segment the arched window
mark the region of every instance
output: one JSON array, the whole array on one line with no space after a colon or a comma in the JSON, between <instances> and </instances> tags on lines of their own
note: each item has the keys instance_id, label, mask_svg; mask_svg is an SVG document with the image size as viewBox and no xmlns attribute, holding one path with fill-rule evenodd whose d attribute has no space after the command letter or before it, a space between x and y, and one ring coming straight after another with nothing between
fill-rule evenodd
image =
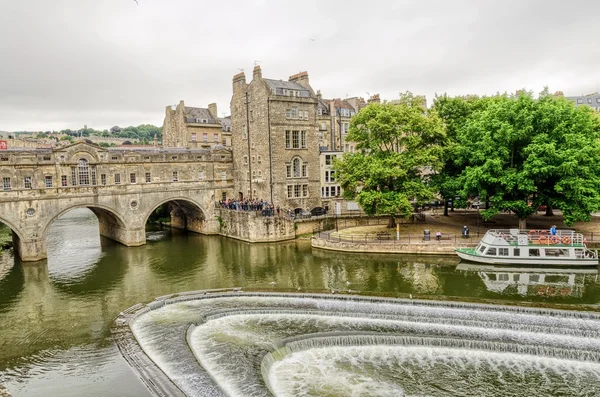
<instances>
[{"instance_id":1,"label":"arched window","mask_svg":"<svg viewBox=\"0 0 600 397\"><path fill-rule=\"evenodd\" d=\"M85 159L79 159L78 162L78 170L79 184L82 185L89 185L90 183L90 178L89 165L87 160Z\"/></svg>"},{"instance_id":2,"label":"arched window","mask_svg":"<svg viewBox=\"0 0 600 397\"><path fill-rule=\"evenodd\" d=\"M301 177L301 173L302 163L300 159L299 158L295 158L292 163L293 172L293 176L296 178L297 178Z\"/></svg>"}]
</instances>

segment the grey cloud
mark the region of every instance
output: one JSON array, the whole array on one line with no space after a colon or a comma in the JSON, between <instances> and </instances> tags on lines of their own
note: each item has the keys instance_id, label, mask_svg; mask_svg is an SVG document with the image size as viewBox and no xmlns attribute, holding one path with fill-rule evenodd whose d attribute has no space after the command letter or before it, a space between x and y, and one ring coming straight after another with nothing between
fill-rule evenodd
<instances>
[{"instance_id":1,"label":"grey cloud","mask_svg":"<svg viewBox=\"0 0 600 397\"><path fill-rule=\"evenodd\" d=\"M573 3L558 1L429 0L425 1L306 1L299 3L270 0L235 0L209 3L192 0L139 0L139 6L132 0L24 0L17 2L1 2L0 14L0 130L77 128L84 124L97 128L145 123L161 124L165 106L183 99L190 105L203 106L216 101L220 112L228 112L231 92L231 77L242 67L250 79L253 61L260 61L265 77L285 79L297 71L308 70L314 89L320 89L326 97L363 96L377 92L390 99L405 90L427 95L430 101L435 92L489 94L525 87L538 91L547 83L552 89L574 94L598 90L600 78L596 65L600 62L596 41L596 18L600 13L600 3L589 0Z\"/></svg>"}]
</instances>

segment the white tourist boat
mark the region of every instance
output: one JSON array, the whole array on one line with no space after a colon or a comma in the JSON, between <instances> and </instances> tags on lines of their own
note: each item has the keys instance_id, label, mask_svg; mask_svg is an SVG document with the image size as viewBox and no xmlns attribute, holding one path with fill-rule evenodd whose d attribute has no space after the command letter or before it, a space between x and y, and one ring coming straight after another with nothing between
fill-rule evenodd
<instances>
[{"instance_id":1,"label":"white tourist boat","mask_svg":"<svg viewBox=\"0 0 600 397\"><path fill-rule=\"evenodd\" d=\"M547 230L528 230L510 229L500 230L488 230L476 248L457 248L456 253L463 259L474 262L489 264L534 265L579 266L598 266L598 252L587 248L582 234L569 230L557 230L555 235L550 235Z\"/></svg>"}]
</instances>

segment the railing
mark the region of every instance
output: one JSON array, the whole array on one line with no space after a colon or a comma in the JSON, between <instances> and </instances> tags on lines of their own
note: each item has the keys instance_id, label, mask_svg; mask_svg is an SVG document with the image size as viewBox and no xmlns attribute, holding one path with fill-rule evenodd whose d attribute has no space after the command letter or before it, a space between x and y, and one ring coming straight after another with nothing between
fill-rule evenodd
<instances>
[{"instance_id":1,"label":"railing","mask_svg":"<svg viewBox=\"0 0 600 397\"><path fill-rule=\"evenodd\" d=\"M526 237L527 244L542 245L552 245L559 244L573 246L582 246L586 241L583 235L572 230L556 230L554 235L547 230L529 230L507 229L492 229L487 232L494 236L505 240L510 244L523 244Z\"/></svg>"},{"instance_id":2,"label":"railing","mask_svg":"<svg viewBox=\"0 0 600 397\"><path fill-rule=\"evenodd\" d=\"M393 244L400 245L413 244L417 245L428 244L446 244L459 245L462 243L472 245L479 242L484 233L475 233L464 236L460 233L450 234L442 234L439 239L433 235L426 236L422 234L407 234L401 232L398 240L396 232L384 233L343 234L333 231L324 231L314 228L314 237L335 242L344 242L370 244Z\"/></svg>"}]
</instances>

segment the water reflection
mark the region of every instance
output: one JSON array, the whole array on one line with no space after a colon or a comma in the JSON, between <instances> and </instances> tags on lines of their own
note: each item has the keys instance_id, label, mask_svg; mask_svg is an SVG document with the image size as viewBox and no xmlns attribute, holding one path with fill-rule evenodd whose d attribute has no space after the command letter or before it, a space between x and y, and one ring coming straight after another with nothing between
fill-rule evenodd
<instances>
[{"instance_id":1,"label":"water reflection","mask_svg":"<svg viewBox=\"0 0 600 397\"><path fill-rule=\"evenodd\" d=\"M22 267L15 263L15 259L12 250L4 251L0 257L0 313L5 310L6 310L17 301L20 293L22 292L25 280Z\"/></svg>"},{"instance_id":2,"label":"water reflection","mask_svg":"<svg viewBox=\"0 0 600 397\"><path fill-rule=\"evenodd\" d=\"M504 296L519 296L538 299L553 300L567 300L578 299L582 304L581 299L592 300L588 303L597 303L598 293L598 268L579 269L575 268L550 268L546 269L537 267L514 267L491 265L483 265L467 263L460 263L455 270L459 272L475 273L482 281L487 291Z\"/></svg>"}]
</instances>

